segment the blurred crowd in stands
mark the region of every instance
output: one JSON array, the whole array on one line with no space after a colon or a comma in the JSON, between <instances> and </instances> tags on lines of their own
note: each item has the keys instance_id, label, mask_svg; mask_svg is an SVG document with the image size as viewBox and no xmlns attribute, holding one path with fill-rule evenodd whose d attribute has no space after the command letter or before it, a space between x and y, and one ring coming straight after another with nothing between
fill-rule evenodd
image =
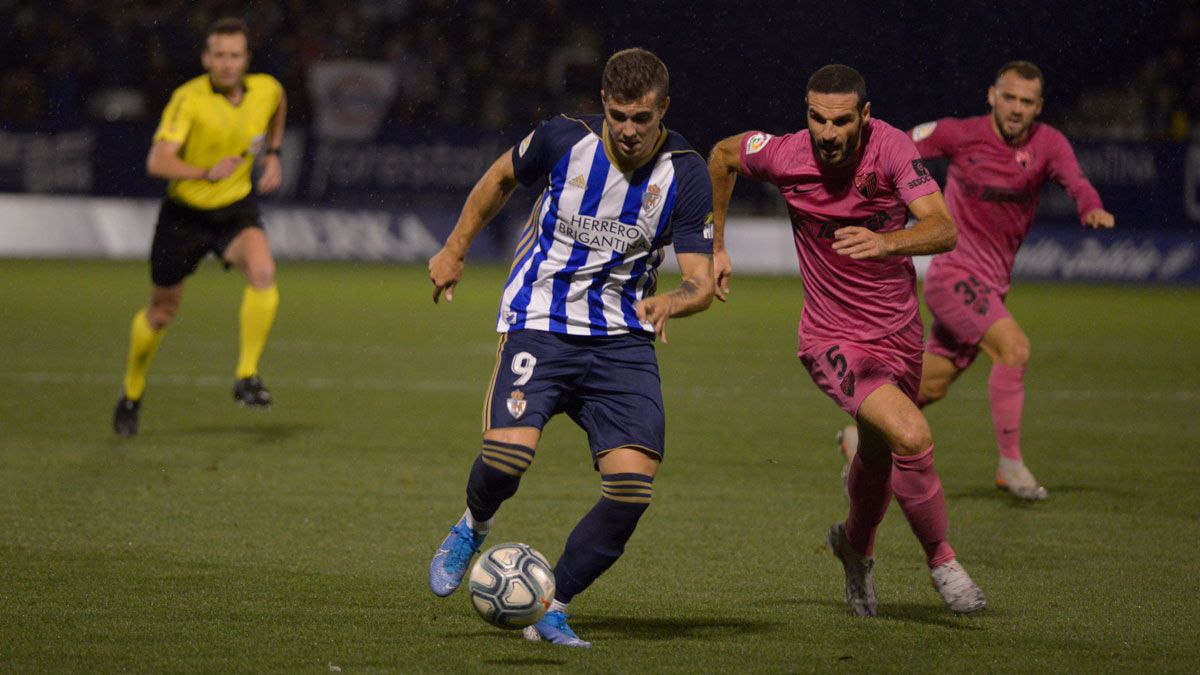
<instances>
[{"instance_id":1,"label":"blurred crowd in stands","mask_svg":"<svg viewBox=\"0 0 1200 675\"><path fill-rule=\"evenodd\" d=\"M397 73L398 92L386 122L480 127L500 130L521 129L557 110L593 109L604 57L602 39L588 10L567 9L565 0L443 2L436 0L281 0L277 2L234 3L218 0L64 0L55 3L0 0L0 22L9 33L0 45L0 124L46 128L69 128L91 120L156 119L175 87L202 72L199 60L204 30L217 16L242 16L251 27L252 70L276 75L289 93L289 121L305 123L312 113L307 79L311 64L324 59L361 59L388 63Z\"/></svg>"},{"instance_id":2,"label":"blurred crowd in stands","mask_svg":"<svg viewBox=\"0 0 1200 675\"><path fill-rule=\"evenodd\" d=\"M1170 10L1166 38L1161 44L1151 45L1150 56L1135 73L1115 73L1113 84L1084 94L1066 117L1063 129L1073 136L1096 139L1173 141L1200 140L1200 0L1175 0Z\"/></svg>"},{"instance_id":3,"label":"blurred crowd in stands","mask_svg":"<svg viewBox=\"0 0 1200 675\"><path fill-rule=\"evenodd\" d=\"M321 60L360 59L386 63L395 71L399 90L385 120L386 125L465 126L517 133L555 111L594 111L601 68L608 48L601 27L606 17L595 4L554 0L459 0L278 0L274 2L232 3L226 0L59 0L53 3L24 0L0 0L0 23L8 34L0 43L0 125L18 128L71 128L95 120L157 119L173 88L200 73L199 56L205 27L217 16L236 15L246 18L252 30L253 68L280 78L289 93L291 121L302 124L311 120L313 101L308 87L311 65ZM1112 84L1058 105L1065 130L1076 137L1142 140L1179 140L1200 138L1200 0L1172 0L1168 38L1162 45L1130 45L1149 54L1139 73L1114 72ZM1070 75L1049 72L1052 97L1055 79Z\"/></svg>"}]
</instances>

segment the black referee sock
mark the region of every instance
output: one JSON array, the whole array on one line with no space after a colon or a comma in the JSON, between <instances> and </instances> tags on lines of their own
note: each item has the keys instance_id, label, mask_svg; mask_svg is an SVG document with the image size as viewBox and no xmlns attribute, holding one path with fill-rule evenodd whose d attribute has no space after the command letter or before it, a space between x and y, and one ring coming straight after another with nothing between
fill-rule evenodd
<instances>
[{"instance_id":1,"label":"black referee sock","mask_svg":"<svg viewBox=\"0 0 1200 675\"><path fill-rule=\"evenodd\" d=\"M636 473L602 474L602 497L573 530L555 567L556 587L555 600L566 604L577 594L586 589L622 555L626 543L632 535L640 518L650 504L653 488L653 477Z\"/></svg>"},{"instance_id":2,"label":"black referee sock","mask_svg":"<svg viewBox=\"0 0 1200 675\"><path fill-rule=\"evenodd\" d=\"M467 486L467 504L473 518L480 522L490 520L504 501L514 495L518 488L521 477L532 461L534 454L534 449L521 445L484 440L482 452L476 459L471 471Z\"/></svg>"}]
</instances>

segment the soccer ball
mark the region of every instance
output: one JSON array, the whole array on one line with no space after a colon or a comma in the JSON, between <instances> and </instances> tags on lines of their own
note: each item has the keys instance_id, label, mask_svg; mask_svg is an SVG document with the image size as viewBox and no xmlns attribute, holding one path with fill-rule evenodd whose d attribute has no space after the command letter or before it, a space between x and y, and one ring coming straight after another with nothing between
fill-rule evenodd
<instances>
[{"instance_id":1,"label":"soccer ball","mask_svg":"<svg viewBox=\"0 0 1200 675\"><path fill-rule=\"evenodd\" d=\"M483 619L501 628L521 628L537 622L549 608L555 592L555 581L553 571L545 557L531 546L521 543L505 543L490 548L479 557L472 568L469 581L469 593L472 603Z\"/></svg>"}]
</instances>

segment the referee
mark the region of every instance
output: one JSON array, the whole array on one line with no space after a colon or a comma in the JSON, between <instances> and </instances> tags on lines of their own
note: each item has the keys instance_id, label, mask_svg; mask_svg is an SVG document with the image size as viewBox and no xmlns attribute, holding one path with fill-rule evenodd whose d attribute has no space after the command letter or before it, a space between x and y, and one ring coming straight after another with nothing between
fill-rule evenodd
<instances>
[{"instance_id":1,"label":"referee","mask_svg":"<svg viewBox=\"0 0 1200 675\"><path fill-rule=\"evenodd\" d=\"M279 154L285 126L286 98L279 82L267 74L247 74L249 30L241 19L223 17L207 30L201 63L207 72L177 88L165 109L146 162L149 175L169 181L156 226L150 255L152 288L149 306L134 315L122 395L114 412L113 426L117 436L135 436L149 364L182 300L184 281L208 253L216 254L228 267L236 267L247 280L240 308L240 349L232 395L239 404L259 408L270 407L271 397L258 375L258 363L276 314L279 294L275 284L275 266L252 193L251 170L255 159L262 165L256 189L263 194L273 192L282 182Z\"/></svg>"}]
</instances>

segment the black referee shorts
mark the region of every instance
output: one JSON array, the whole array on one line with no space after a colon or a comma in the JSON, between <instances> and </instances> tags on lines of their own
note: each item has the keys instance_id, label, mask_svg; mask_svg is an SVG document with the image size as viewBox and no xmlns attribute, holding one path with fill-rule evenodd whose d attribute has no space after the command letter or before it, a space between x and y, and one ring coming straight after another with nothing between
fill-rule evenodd
<instances>
[{"instance_id":1,"label":"black referee shorts","mask_svg":"<svg viewBox=\"0 0 1200 675\"><path fill-rule=\"evenodd\" d=\"M225 250L239 233L250 227L262 228L257 203L250 197L224 207L208 210L192 208L166 197L162 203L152 243L150 260L152 282L158 287L169 287L177 285L194 272L201 260L210 252L221 258Z\"/></svg>"}]
</instances>

